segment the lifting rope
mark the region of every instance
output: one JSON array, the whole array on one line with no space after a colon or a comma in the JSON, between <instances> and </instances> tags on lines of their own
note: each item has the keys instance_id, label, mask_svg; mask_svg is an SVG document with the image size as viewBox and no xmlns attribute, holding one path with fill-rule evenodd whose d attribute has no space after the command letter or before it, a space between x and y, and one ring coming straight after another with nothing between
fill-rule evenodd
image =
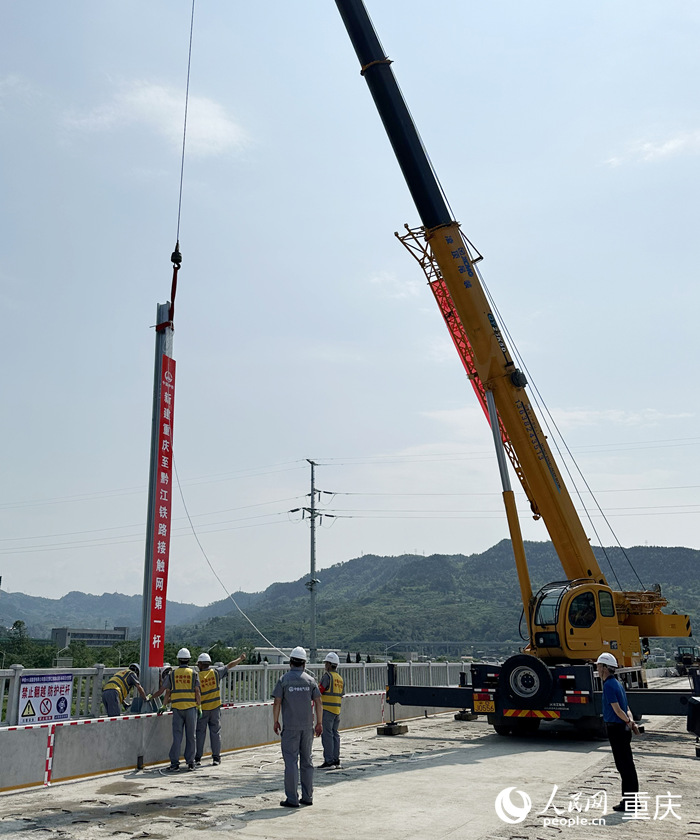
<instances>
[{"instance_id":1,"label":"lifting rope","mask_svg":"<svg viewBox=\"0 0 700 840\"><path fill-rule=\"evenodd\" d=\"M185 155L190 79L195 5L196 0L192 0L192 4L189 41L187 73L183 127L183 134L177 218L176 243L175 248L170 257L173 267L173 272L171 285L170 304L168 316L168 320L156 325L155 329L160 332L169 327L174 330L174 312L178 273L182 263L182 258L179 239L180 231Z\"/></svg>"}]
</instances>

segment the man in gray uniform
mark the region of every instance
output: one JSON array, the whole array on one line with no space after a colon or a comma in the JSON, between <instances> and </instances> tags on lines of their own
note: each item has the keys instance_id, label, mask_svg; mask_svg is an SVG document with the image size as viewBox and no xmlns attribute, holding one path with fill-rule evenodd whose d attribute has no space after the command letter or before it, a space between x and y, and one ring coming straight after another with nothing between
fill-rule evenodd
<instances>
[{"instance_id":1,"label":"man in gray uniform","mask_svg":"<svg viewBox=\"0 0 700 840\"><path fill-rule=\"evenodd\" d=\"M323 730L321 694L314 678L304 671L308 655L303 647L295 647L290 654L290 669L277 683L273 691L274 732L278 735L281 731L281 747L285 765L284 781L286 799L280 802L282 807L298 808L300 804L309 806L313 804L313 778L312 747L314 735L320 736ZM299 766L300 767L302 797L298 798ZM284 725L282 729L279 720L281 711ZM312 702L316 723L314 727Z\"/></svg>"}]
</instances>

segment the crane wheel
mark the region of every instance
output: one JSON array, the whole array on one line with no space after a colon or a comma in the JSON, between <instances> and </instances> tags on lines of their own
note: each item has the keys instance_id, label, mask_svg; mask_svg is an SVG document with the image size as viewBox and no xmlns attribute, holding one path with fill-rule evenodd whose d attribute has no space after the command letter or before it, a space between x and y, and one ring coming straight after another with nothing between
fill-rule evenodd
<instances>
[{"instance_id":1,"label":"crane wheel","mask_svg":"<svg viewBox=\"0 0 700 840\"><path fill-rule=\"evenodd\" d=\"M503 693L517 708L531 709L544 707L552 695L553 681L551 673L546 664L533 656L525 654L519 654L509 658L502 666L499 677L499 692Z\"/></svg>"}]
</instances>

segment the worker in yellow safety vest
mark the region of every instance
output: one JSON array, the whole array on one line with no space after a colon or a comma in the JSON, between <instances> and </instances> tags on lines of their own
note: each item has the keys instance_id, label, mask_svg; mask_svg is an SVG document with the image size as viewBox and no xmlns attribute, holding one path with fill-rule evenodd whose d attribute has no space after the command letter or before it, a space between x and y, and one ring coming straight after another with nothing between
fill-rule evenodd
<instances>
[{"instance_id":1,"label":"worker in yellow safety vest","mask_svg":"<svg viewBox=\"0 0 700 840\"><path fill-rule=\"evenodd\" d=\"M170 765L164 772L179 772L179 761L181 752L183 729L185 734L185 747L184 758L188 770L195 770L195 730L197 718L202 716L200 684L197 670L189 665L191 657L190 652L186 647L177 651L178 665L170 674L164 698L164 707L170 702L172 706L172 726L173 740L169 755Z\"/></svg>"},{"instance_id":2,"label":"worker in yellow safety vest","mask_svg":"<svg viewBox=\"0 0 700 840\"><path fill-rule=\"evenodd\" d=\"M200 766L205 744L207 728L209 731L213 765L219 765L221 761L221 700L220 683L230 669L238 665L246 659L245 653L226 665L212 666L210 654L204 652L199 655L197 663L199 674L202 704L202 715L197 722L195 763Z\"/></svg>"},{"instance_id":3,"label":"worker in yellow safety vest","mask_svg":"<svg viewBox=\"0 0 700 840\"><path fill-rule=\"evenodd\" d=\"M146 694L139 682L140 669L138 664L132 663L129 668L119 670L108 680L103 689L102 700L107 716L112 717L120 716L122 712L122 706L133 687L145 701Z\"/></svg>"},{"instance_id":4,"label":"worker in yellow safety vest","mask_svg":"<svg viewBox=\"0 0 700 840\"><path fill-rule=\"evenodd\" d=\"M324 756L324 762L320 765L320 769L340 769L340 746L339 727L342 697L344 692L344 679L337 671L339 660L337 653L329 652L324 660L325 671L319 682L319 687L322 697L323 713L322 717L323 731L321 736Z\"/></svg>"}]
</instances>

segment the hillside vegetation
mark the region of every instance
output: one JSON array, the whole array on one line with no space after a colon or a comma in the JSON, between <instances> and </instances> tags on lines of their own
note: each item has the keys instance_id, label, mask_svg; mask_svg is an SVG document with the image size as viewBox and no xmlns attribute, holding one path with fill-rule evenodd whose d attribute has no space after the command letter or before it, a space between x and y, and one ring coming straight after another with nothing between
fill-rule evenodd
<instances>
[{"instance_id":1,"label":"hillside vegetation","mask_svg":"<svg viewBox=\"0 0 700 840\"><path fill-rule=\"evenodd\" d=\"M479 643L518 642L521 609L520 594L510 541L505 540L482 553L469 555L411 555L389 556L366 555L320 570L317 606L317 646L377 652L396 642L452 642ZM642 589L632 567L647 588L659 583L671 609L689 614L696 625L700 622L700 551L684 548L641 546L625 549L595 549L602 569L613 588ZM138 636L141 618L141 597L112 594L97 596L74 592L56 600L3 592L0 601L0 624L10 627L17 619L25 622L30 635L48 637L51 627L66 626L83 627L130 626L134 638ZM234 597L261 631L278 646L309 645L309 594L302 578L292 582L276 582L260 593L234 593ZM209 647L217 640L229 645L265 644L227 598L205 607L167 602L167 641ZM551 542L529 542L525 545L534 592L545 583L564 578Z\"/></svg>"},{"instance_id":2,"label":"hillside vegetation","mask_svg":"<svg viewBox=\"0 0 700 840\"><path fill-rule=\"evenodd\" d=\"M522 606L510 541L503 541L483 553L471 555L393 556L366 555L322 570L317 602L317 646L382 651L383 643L464 641L471 642L502 642L520 639L518 629ZM647 588L659 583L671 609L689 613L697 623L700 600L700 552L686 548L636 547L625 550L625 555L618 549L595 550L601 567L614 588L643 589L632 568ZM309 594L303 578L293 582L273 584L263 592L247 598L246 612L256 625L277 645L309 644ZM255 637L254 631L228 600L210 605L191 625L183 625L171 631L179 638L190 638L203 645L210 638L232 643ZM545 583L563 579L563 573L551 543L527 542L526 550L534 592Z\"/></svg>"}]
</instances>

